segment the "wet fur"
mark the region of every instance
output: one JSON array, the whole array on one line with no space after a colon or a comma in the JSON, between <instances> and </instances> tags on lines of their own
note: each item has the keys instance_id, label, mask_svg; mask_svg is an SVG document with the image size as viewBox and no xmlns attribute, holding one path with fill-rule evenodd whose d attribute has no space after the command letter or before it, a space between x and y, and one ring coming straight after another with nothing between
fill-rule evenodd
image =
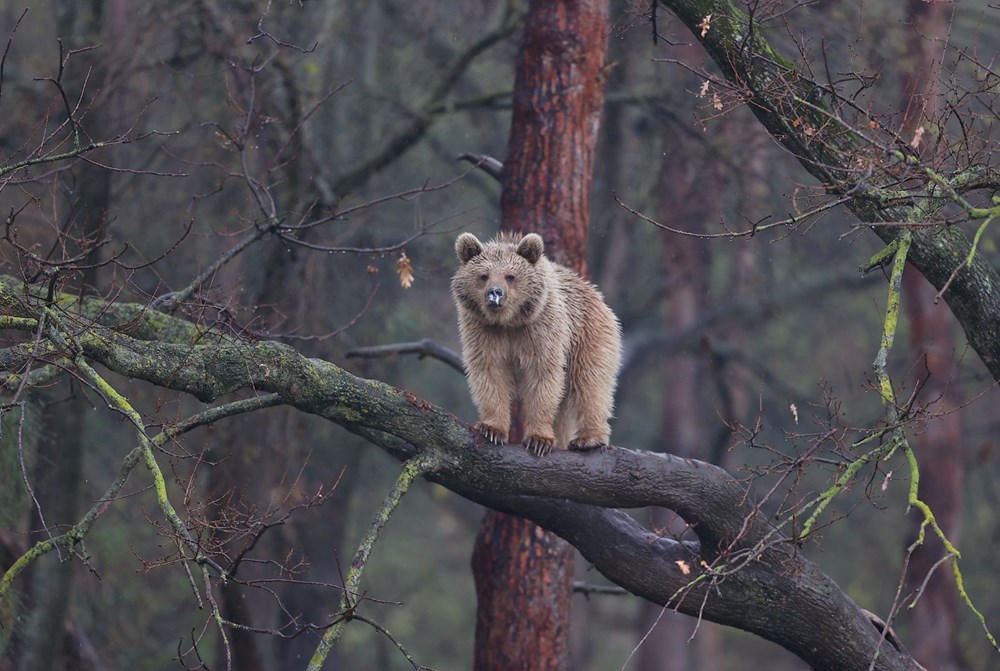
<instances>
[{"instance_id":1,"label":"wet fur","mask_svg":"<svg viewBox=\"0 0 1000 671\"><path fill-rule=\"evenodd\" d=\"M554 446L588 451L608 445L615 386L621 355L620 324L595 287L572 271L545 258L543 240L536 234L519 235L503 234L485 244L467 232L456 239L456 253L462 263L452 279L452 293L458 310L460 335L469 384L480 415L479 430L492 442L503 445L510 434L510 402L522 400L525 428L525 446L535 454L544 454ZM503 307L494 310L487 305L486 291L495 287L504 290Z\"/></svg>"}]
</instances>

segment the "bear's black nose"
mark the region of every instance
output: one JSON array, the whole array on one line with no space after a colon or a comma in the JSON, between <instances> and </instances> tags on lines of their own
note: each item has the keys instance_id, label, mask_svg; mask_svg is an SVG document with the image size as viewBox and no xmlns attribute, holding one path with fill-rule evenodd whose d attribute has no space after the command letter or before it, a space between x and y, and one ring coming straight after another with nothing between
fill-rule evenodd
<instances>
[{"instance_id":1,"label":"bear's black nose","mask_svg":"<svg viewBox=\"0 0 1000 671\"><path fill-rule=\"evenodd\" d=\"M494 308L502 306L505 293L503 287L495 286L497 287L492 287L487 290L486 295L487 302L489 306Z\"/></svg>"}]
</instances>

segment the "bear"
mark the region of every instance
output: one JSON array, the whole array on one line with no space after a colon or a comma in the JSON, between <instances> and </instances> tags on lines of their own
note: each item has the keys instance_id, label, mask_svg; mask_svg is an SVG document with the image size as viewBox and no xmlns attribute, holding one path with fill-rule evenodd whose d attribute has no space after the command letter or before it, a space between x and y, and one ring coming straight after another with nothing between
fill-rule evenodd
<instances>
[{"instance_id":1,"label":"bear","mask_svg":"<svg viewBox=\"0 0 1000 671\"><path fill-rule=\"evenodd\" d=\"M468 381L480 420L475 427L492 444L505 445L510 431L512 401L521 400L524 420L524 447L537 457L547 454L554 446L575 451L603 449L609 445L614 395L622 353L620 323L596 287L568 268L545 258L543 238L534 232L523 235L503 233L484 244L471 233L461 233L454 246L461 264L451 280L451 291L459 314L459 333Z\"/></svg>"}]
</instances>

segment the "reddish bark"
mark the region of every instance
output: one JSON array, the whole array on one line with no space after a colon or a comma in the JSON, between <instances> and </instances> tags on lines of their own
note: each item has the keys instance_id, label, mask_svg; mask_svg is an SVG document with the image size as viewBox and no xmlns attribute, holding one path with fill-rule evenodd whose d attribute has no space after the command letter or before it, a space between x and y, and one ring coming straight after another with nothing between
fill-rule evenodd
<instances>
[{"instance_id":1,"label":"reddish bark","mask_svg":"<svg viewBox=\"0 0 1000 671\"><path fill-rule=\"evenodd\" d=\"M946 305L934 303L935 289L909 265L904 276L904 291L911 332L911 351L914 359L923 358L925 366L917 366L916 377L927 377L916 403L927 406L928 418L913 439L921 474L919 496L931 509L945 534L957 545L960 532L964 473L964 431L961 414L955 411L964 401L956 387L957 373L951 315ZM961 667L958 637L958 591L947 563L933 567L946 554L943 545L933 534L927 534L924 544L913 552L907 570L908 585L913 589L918 588L931 570L935 570L912 613L912 654L926 668L955 671ZM944 4L909 0L908 11L913 26L905 60L902 137L907 140L918 137L918 129L938 117L941 106L938 78L950 11ZM920 519L914 519L910 543L916 536ZM923 143L916 148L929 159Z\"/></svg>"},{"instance_id":2,"label":"reddish bark","mask_svg":"<svg viewBox=\"0 0 1000 671\"><path fill-rule=\"evenodd\" d=\"M475 669L569 669L569 610L575 554L573 547L553 534L524 519L490 511L486 516L479 533L472 559L478 599L476 631Z\"/></svg>"},{"instance_id":3,"label":"reddish bark","mask_svg":"<svg viewBox=\"0 0 1000 671\"><path fill-rule=\"evenodd\" d=\"M590 188L595 148L603 104L603 72L608 28L606 0L563 1L532 1L516 66L511 133L503 169L501 202L504 230L519 232L535 231L544 237L547 255L586 276ZM519 669L569 669L569 616L575 552L568 543L525 520L489 511L478 536L472 560L478 599L475 662L476 671Z\"/></svg>"},{"instance_id":4,"label":"reddish bark","mask_svg":"<svg viewBox=\"0 0 1000 671\"><path fill-rule=\"evenodd\" d=\"M505 230L539 232L545 240L550 257L586 275L590 188L596 142L604 99L604 63L608 30L607 3L600 0L533 2L526 22L525 37L517 58L511 133L502 176L503 188L501 204Z\"/></svg>"}]
</instances>

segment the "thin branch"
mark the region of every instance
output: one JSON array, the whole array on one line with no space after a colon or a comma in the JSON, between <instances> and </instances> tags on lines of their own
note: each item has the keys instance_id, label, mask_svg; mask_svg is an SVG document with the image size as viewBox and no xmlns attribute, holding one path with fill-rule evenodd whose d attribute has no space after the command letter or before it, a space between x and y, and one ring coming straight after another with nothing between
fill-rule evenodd
<instances>
[{"instance_id":1,"label":"thin branch","mask_svg":"<svg viewBox=\"0 0 1000 671\"><path fill-rule=\"evenodd\" d=\"M392 642L416 671L434 671L433 667L427 667L419 664L414 660L413 656L395 636L386 628L373 620L354 612L351 617L355 620L366 623L387 638Z\"/></svg>"},{"instance_id":2,"label":"thin branch","mask_svg":"<svg viewBox=\"0 0 1000 671\"><path fill-rule=\"evenodd\" d=\"M513 34L524 14L524 9L510 2L498 26L468 46L462 53L458 54L446 68L426 99L419 107L409 125L388 141L385 146L361 165L341 176L333 186L334 193L342 196L352 191L393 162L415 145L424 136L434 123L451 110L448 106L441 106L446 97L478 55Z\"/></svg>"},{"instance_id":3,"label":"thin branch","mask_svg":"<svg viewBox=\"0 0 1000 671\"><path fill-rule=\"evenodd\" d=\"M343 596L336 612L347 614L325 632L307 667L307 671L320 671L332 647L340 637L347 622L353 615L353 611L358 605L360 581L369 556L384 527L415 479L433 471L437 464L434 460L422 456L404 463L402 471L371 522L369 528L359 546L346 577Z\"/></svg>"},{"instance_id":4,"label":"thin branch","mask_svg":"<svg viewBox=\"0 0 1000 671\"><path fill-rule=\"evenodd\" d=\"M6 62L16 33L23 19L28 12L28 8L25 8L19 16L10 32L2 57L0 60L0 102L2 102L2 96Z\"/></svg>"},{"instance_id":5,"label":"thin branch","mask_svg":"<svg viewBox=\"0 0 1000 671\"><path fill-rule=\"evenodd\" d=\"M145 455L144 446L140 444L133 448L123 459L117 476L102 495L76 524L64 533L49 540L37 543L13 563L0 580L0 600L4 597L16 577L33 561L58 547L69 549L86 536L95 522L108 510L111 504L118 496L132 470ZM199 427L211 424L225 418L282 404L281 398L276 394L268 394L221 405L193 415L178 423L165 428L150 441L156 446L160 447L180 435Z\"/></svg>"},{"instance_id":6,"label":"thin branch","mask_svg":"<svg viewBox=\"0 0 1000 671\"><path fill-rule=\"evenodd\" d=\"M461 355L447 348L428 338L424 338L418 341L388 344L375 346L352 348L345 353L345 358L381 358L392 357L402 354L416 354L420 358L427 356L438 359L464 375L465 371Z\"/></svg>"},{"instance_id":7,"label":"thin branch","mask_svg":"<svg viewBox=\"0 0 1000 671\"><path fill-rule=\"evenodd\" d=\"M466 161L472 163L479 168L498 181L500 181L503 167L503 163L497 159L484 154L462 153L455 158L460 161Z\"/></svg>"}]
</instances>

